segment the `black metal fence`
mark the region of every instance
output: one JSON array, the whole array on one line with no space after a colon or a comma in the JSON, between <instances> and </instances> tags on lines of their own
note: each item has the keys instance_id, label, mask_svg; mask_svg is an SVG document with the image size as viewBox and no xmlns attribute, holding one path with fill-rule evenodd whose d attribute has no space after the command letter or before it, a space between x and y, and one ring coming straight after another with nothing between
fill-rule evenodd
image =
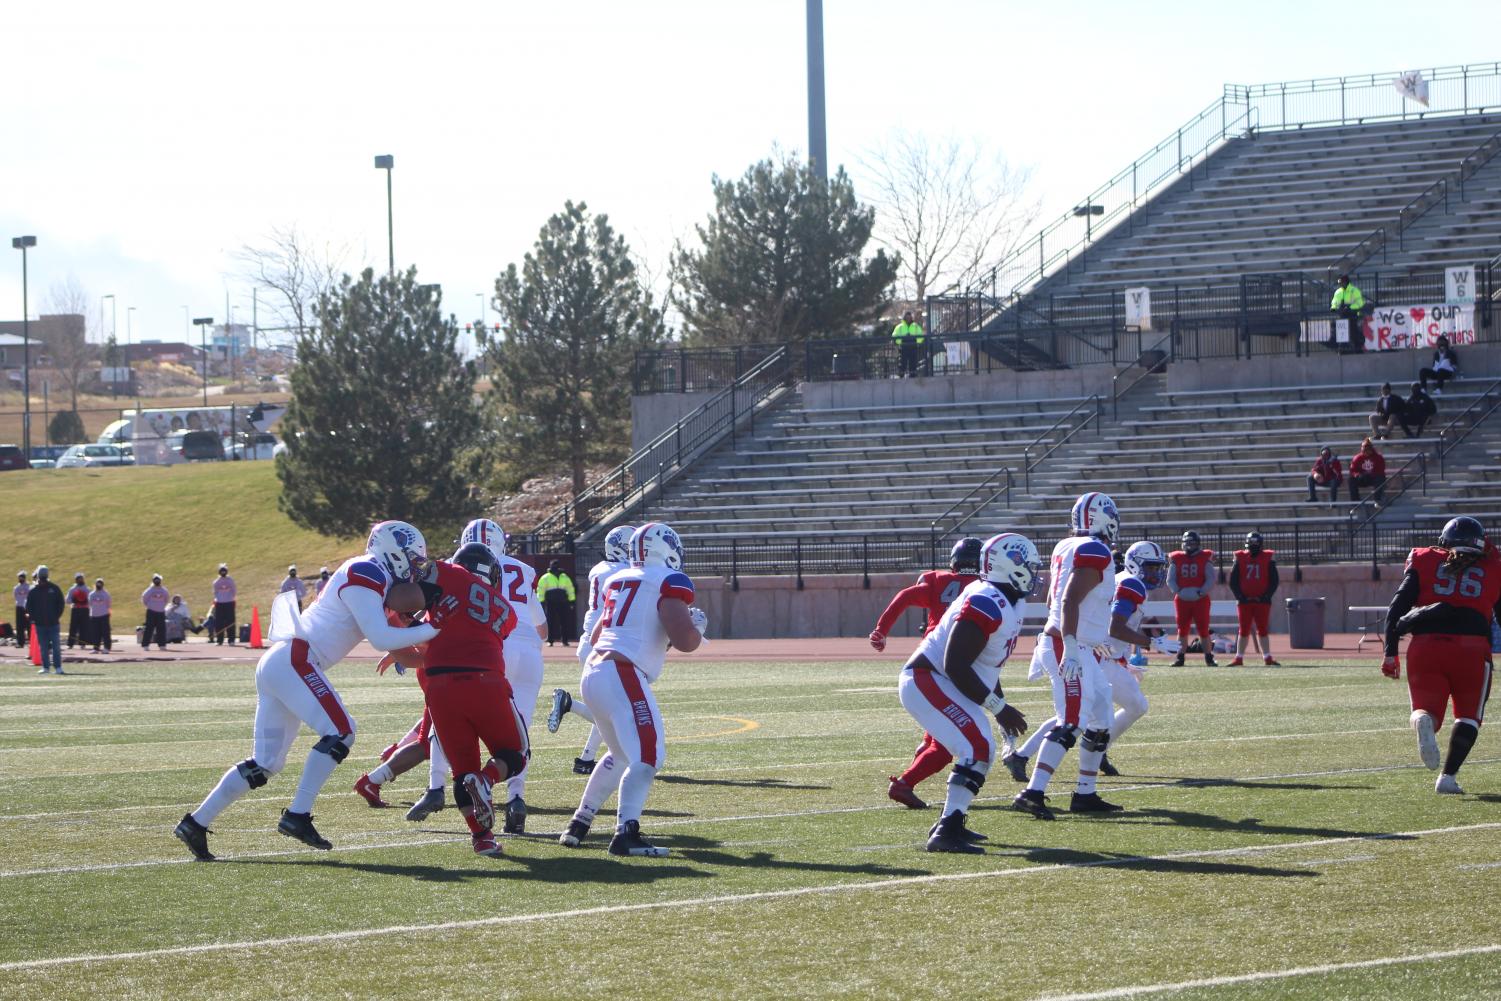
<instances>
[{"instance_id":1,"label":"black metal fence","mask_svg":"<svg viewBox=\"0 0 1501 1001\"><path fill-rule=\"evenodd\" d=\"M634 394L683 393L722 390L735 382L777 350L781 344L739 346L724 348L683 348L636 352L632 372L632 386Z\"/></svg>"}]
</instances>

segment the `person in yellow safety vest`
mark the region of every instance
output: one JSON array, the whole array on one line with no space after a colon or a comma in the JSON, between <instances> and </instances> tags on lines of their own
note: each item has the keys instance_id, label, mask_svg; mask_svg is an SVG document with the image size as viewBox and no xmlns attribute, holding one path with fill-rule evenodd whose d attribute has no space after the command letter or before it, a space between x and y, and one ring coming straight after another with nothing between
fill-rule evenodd
<instances>
[{"instance_id":1,"label":"person in yellow safety vest","mask_svg":"<svg viewBox=\"0 0 1501 1001\"><path fill-rule=\"evenodd\" d=\"M1331 310L1335 312L1338 319L1349 319L1349 333L1350 339L1348 351L1363 351L1365 339L1361 315L1365 305L1365 299L1360 289L1351 282L1348 274L1339 276L1338 285L1331 300Z\"/></svg>"},{"instance_id":2,"label":"person in yellow safety vest","mask_svg":"<svg viewBox=\"0 0 1501 1001\"><path fill-rule=\"evenodd\" d=\"M548 571L538 578L536 591L542 602L548 629L548 645L552 646L556 642L571 644L574 640L574 634L576 592L572 579L562 570L561 561L554 560L549 563Z\"/></svg>"},{"instance_id":3,"label":"person in yellow safety vest","mask_svg":"<svg viewBox=\"0 0 1501 1001\"><path fill-rule=\"evenodd\" d=\"M912 311L905 311L901 322L893 328L892 338L899 350L899 370L902 377L917 376L925 355L925 333L922 326L915 322Z\"/></svg>"}]
</instances>

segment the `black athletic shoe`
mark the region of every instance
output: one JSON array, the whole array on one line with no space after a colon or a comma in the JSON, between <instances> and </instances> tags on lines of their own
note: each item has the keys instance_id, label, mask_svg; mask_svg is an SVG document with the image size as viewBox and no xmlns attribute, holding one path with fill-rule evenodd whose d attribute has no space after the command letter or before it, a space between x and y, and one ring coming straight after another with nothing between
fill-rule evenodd
<instances>
[{"instance_id":1,"label":"black athletic shoe","mask_svg":"<svg viewBox=\"0 0 1501 1001\"><path fill-rule=\"evenodd\" d=\"M1178 667L1185 666L1185 654L1180 651L1177 655L1171 666Z\"/></svg>"},{"instance_id":2,"label":"black athletic shoe","mask_svg":"<svg viewBox=\"0 0 1501 1001\"><path fill-rule=\"evenodd\" d=\"M594 771L596 764L596 759L576 758L573 764L573 773L580 775L590 775Z\"/></svg>"},{"instance_id":3,"label":"black athletic shoe","mask_svg":"<svg viewBox=\"0 0 1501 1001\"><path fill-rule=\"evenodd\" d=\"M941 819L931 830L925 847L927 851L970 854L981 854L984 850L969 837L970 833L965 827L966 814L957 810Z\"/></svg>"},{"instance_id":4,"label":"black athletic shoe","mask_svg":"<svg viewBox=\"0 0 1501 1001\"><path fill-rule=\"evenodd\" d=\"M1210 667L1214 667L1218 666L1212 652L1205 652L1205 664Z\"/></svg>"},{"instance_id":5,"label":"black athletic shoe","mask_svg":"<svg viewBox=\"0 0 1501 1001\"><path fill-rule=\"evenodd\" d=\"M524 834L527 815L527 807L521 796L515 796L506 804L504 810L504 817L503 832L507 834Z\"/></svg>"},{"instance_id":6,"label":"black athletic shoe","mask_svg":"<svg viewBox=\"0 0 1501 1001\"><path fill-rule=\"evenodd\" d=\"M620 856L649 857L663 857L669 855L669 849L652 844L641 837L638 821L632 820L617 828L608 848L610 854Z\"/></svg>"},{"instance_id":7,"label":"black athletic shoe","mask_svg":"<svg viewBox=\"0 0 1501 1001\"><path fill-rule=\"evenodd\" d=\"M1014 752L1005 753L1002 759L1002 763L1012 778L1019 783L1025 784L1028 780L1026 766L1029 759Z\"/></svg>"},{"instance_id":8,"label":"black athletic shoe","mask_svg":"<svg viewBox=\"0 0 1501 1001\"><path fill-rule=\"evenodd\" d=\"M277 827L279 832L302 842L310 847L321 850L328 850L332 848L332 844L318 833L313 824L311 814L294 813L284 809Z\"/></svg>"},{"instance_id":9,"label":"black athletic shoe","mask_svg":"<svg viewBox=\"0 0 1501 1001\"><path fill-rule=\"evenodd\" d=\"M1070 806L1070 813L1110 813L1122 811L1123 806L1105 801L1097 793L1081 794L1076 792L1072 795Z\"/></svg>"},{"instance_id":10,"label":"black athletic shoe","mask_svg":"<svg viewBox=\"0 0 1501 1001\"><path fill-rule=\"evenodd\" d=\"M215 857L208 849L207 836L211 831L196 821L190 813L185 815L174 829L174 835L187 846L194 858L200 861L214 861Z\"/></svg>"},{"instance_id":11,"label":"black athletic shoe","mask_svg":"<svg viewBox=\"0 0 1501 1001\"><path fill-rule=\"evenodd\" d=\"M1100 772L1105 776L1114 777L1119 776L1120 772L1109 760L1107 755L1102 755L1099 767Z\"/></svg>"},{"instance_id":12,"label":"black athletic shoe","mask_svg":"<svg viewBox=\"0 0 1501 1001\"><path fill-rule=\"evenodd\" d=\"M418 822L424 820L433 813L442 810L445 804L444 790L440 787L435 789L429 789L424 794L407 812L405 819L409 821Z\"/></svg>"},{"instance_id":13,"label":"black athletic shoe","mask_svg":"<svg viewBox=\"0 0 1501 1001\"><path fill-rule=\"evenodd\" d=\"M557 688L552 692L552 705L546 723L549 732L557 732L561 723L562 718L571 710L572 702L571 696L565 689Z\"/></svg>"},{"instance_id":14,"label":"black athletic shoe","mask_svg":"<svg viewBox=\"0 0 1501 1001\"><path fill-rule=\"evenodd\" d=\"M571 819L564 833L559 838L559 843L566 847L579 847L590 831L590 825L579 820Z\"/></svg>"},{"instance_id":15,"label":"black athletic shoe","mask_svg":"<svg viewBox=\"0 0 1501 1001\"><path fill-rule=\"evenodd\" d=\"M1024 790L1013 799L1012 805L1014 809L1031 814L1035 819L1051 821L1055 819L1053 812L1046 804L1046 797L1041 791Z\"/></svg>"}]
</instances>

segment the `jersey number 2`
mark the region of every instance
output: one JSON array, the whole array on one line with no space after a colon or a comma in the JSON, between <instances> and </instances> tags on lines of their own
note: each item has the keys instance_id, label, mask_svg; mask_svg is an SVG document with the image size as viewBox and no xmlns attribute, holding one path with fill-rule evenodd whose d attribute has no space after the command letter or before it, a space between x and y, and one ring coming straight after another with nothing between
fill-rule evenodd
<instances>
[{"instance_id":1,"label":"jersey number 2","mask_svg":"<svg viewBox=\"0 0 1501 1001\"><path fill-rule=\"evenodd\" d=\"M516 567L505 567L505 574L511 578L507 596L512 603L527 604L527 598L526 589L522 587L523 575L520 569Z\"/></svg>"}]
</instances>

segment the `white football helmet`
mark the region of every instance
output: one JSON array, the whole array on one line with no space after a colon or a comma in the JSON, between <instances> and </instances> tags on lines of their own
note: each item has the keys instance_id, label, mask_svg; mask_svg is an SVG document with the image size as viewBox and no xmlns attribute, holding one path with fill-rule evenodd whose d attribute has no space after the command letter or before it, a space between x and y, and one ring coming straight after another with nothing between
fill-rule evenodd
<instances>
[{"instance_id":1,"label":"white football helmet","mask_svg":"<svg viewBox=\"0 0 1501 1001\"><path fill-rule=\"evenodd\" d=\"M1031 593L1040 575L1041 561L1037 548L1030 540L1019 534L1006 532L992 537L982 545L979 563L980 576L994 585L1007 585L1024 597Z\"/></svg>"},{"instance_id":2,"label":"white football helmet","mask_svg":"<svg viewBox=\"0 0 1501 1001\"><path fill-rule=\"evenodd\" d=\"M630 558L630 544L635 528L626 524L612 529L605 537L604 546L604 558L607 562L618 563L628 562Z\"/></svg>"},{"instance_id":3,"label":"white football helmet","mask_svg":"<svg viewBox=\"0 0 1501 1001\"><path fill-rule=\"evenodd\" d=\"M1119 513L1114 501L1105 493L1091 492L1080 496L1073 505L1070 516L1070 526L1073 536L1093 536L1110 544L1114 541L1120 529Z\"/></svg>"},{"instance_id":4,"label":"white football helmet","mask_svg":"<svg viewBox=\"0 0 1501 1001\"><path fill-rule=\"evenodd\" d=\"M487 546L498 560L504 556L506 548L506 535L498 523L490 519L481 518L470 521L463 530L457 543L460 547L472 543L477 543Z\"/></svg>"},{"instance_id":5,"label":"white football helmet","mask_svg":"<svg viewBox=\"0 0 1501 1001\"><path fill-rule=\"evenodd\" d=\"M650 522L634 530L630 541L629 556L632 563L642 566L664 566L674 569L681 569L683 561L683 548L680 538L670 526L656 522Z\"/></svg>"},{"instance_id":6,"label":"white football helmet","mask_svg":"<svg viewBox=\"0 0 1501 1001\"><path fill-rule=\"evenodd\" d=\"M1161 547L1153 542L1144 540L1133 544L1125 551L1124 560L1126 571L1144 583L1149 590L1159 586L1163 583L1167 559Z\"/></svg>"},{"instance_id":7,"label":"white football helmet","mask_svg":"<svg viewBox=\"0 0 1501 1001\"><path fill-rule=\"evenodd\" d=\"M413 526L405 522L390 520L374 524L367 541L367 552L385 567L395 582L407 582L425 577L430 564L423 534Z\"/></svg>"}]
</instances>

